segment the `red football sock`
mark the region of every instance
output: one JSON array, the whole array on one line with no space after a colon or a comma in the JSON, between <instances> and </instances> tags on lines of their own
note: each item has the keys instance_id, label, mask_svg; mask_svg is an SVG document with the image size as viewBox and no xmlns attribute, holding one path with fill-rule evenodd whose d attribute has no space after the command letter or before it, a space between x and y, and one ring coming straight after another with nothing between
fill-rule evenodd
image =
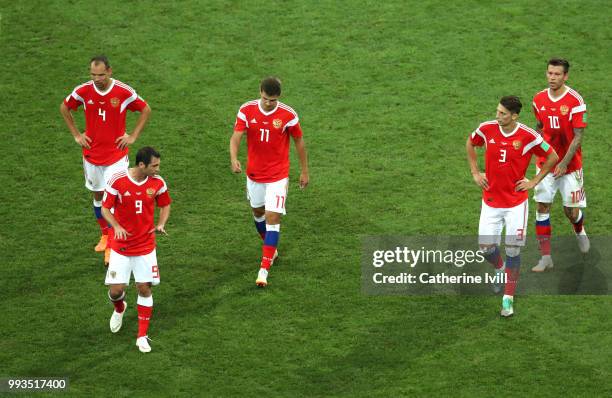
<instances>
[{"instance_id":1,"label":"red football sock","mask_svg":"<svg viewBox=\"0 0 612 398\"><path fill-rule=\"evenodd\" d=\"M551 251L551 247L550 243L552 231L552 228L550 223L550 219L548 217L544 220L540 221L536 220L536 238L539 244L540 251L542 256L546 255L550 255ZM538 213L535 217L541 217ZM541 216L548 216L545 214Z\"/></svg>"},{"instance_id":2,"label":"red football sock","mask_svg":"<svg viewBox=\"0 0 612 398\"><path fill-rule=\"evenodd\" d=\"M514 296L519 277L519 272L520 268L518 267L509 269L511 268L506 267L505 271L507 279L505 285L504 294L507 295Z\"/></svg>"},{"instance_id":3,"label":"red football sock","mask_svg":"<svg viewBox=\"0 0 612 398\"><path fill-rule=\"evenodd\" d=\"M582 212L580 210L579 215L579 220L573 223L573 227L576 234L578 234L582 231L583 227L584 216Z\"/></svg>"},{"instance_id":4,"label":"red football sock","mask_svg":"<svg viewBox=\"0 0 612 398\"><path fill-rule=\"evenodd\" d=\"M140 305L137 305L138 319L138 337L146 336L148 329L150 320L152 313L153 307L149 307Z\"/></svg>"},{"instance_id":5,"label":"red football sock","mask_svg":"<svg viewBox=\"0 0 612 398\"><path fill-rule=\"evenodd\" d=\"M113 304L117 313L122 313L125 309L124 301L122 300L118 300L120 301L113 301Z\"/></svg>"},{"instance_id":6,"label":"red football sock","mask_svg":"<svg viewBox=\"0 0 612 398\"><path fill-rule=\"evenodd\" d=\"M263 245L262 250L262 255L261 268L263 268L267 270L269 270L272 263L273 257L277 247L273 246Z\"/></svg>"}]
</instances>

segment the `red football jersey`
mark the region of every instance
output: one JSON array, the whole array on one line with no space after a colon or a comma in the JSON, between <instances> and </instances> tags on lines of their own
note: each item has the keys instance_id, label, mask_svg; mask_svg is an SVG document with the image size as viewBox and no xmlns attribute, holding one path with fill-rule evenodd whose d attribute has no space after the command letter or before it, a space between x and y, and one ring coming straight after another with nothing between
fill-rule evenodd
<instances>
[{"instance_id":1,"label":"red football jersey","mask_svg":"<svg viewBox=\"0 0 612 398\"><path fill-rule=\"evenodd\" d=\"M476 146L485 146L485 173L488 181L489 189L483 191L483 200L488 206L496 208L510 208L518 205L528 199L528 191L515 191L517 181L524 178L533 155L546 157L553 149L545 142L540 134L519 122L514 131L508 134L503 132L497 121L489 121L481 124L471 135L471 143Z\"/></svg>"},{"instance_id":2,"label":"red football jersey","mask_svg":"<svg viewBox=\"0 0 612 398\"><path fill-rule=\"evenodd\" d=\"M89 162L96 165L111 165L128 154L128 148L120 150L115 142L117 138L124 135L126 122L126 109L133 111L142 111L147 104L131 87L113 78L109 87L105 92L100 92L92 81L88 82L76 87L71 94L67 96L64 102L69 109L75 110L82 104L84 109L86 124L85 134L91 139L90 145L92 149L82 148L84 158Z\"/></svg>"},{"instance_id":3,"label":"red football jersey","mask_svg":"<svg viewBox=\"0 0 612 398\"><path fill-rule=\"evenodd\" d=\"M586 127L586 105L581 97L577 92L566 86L566 92L559 98L553 100L550 93L550 89L546 89L536 94L533 100L533 110L536 118L543 125L542 132L543 137L555 150L559 156L559 162L563 159L574 137L574 128L582 128ZM574 156L568 164L566 173L570 173L582 168L582 161L581 148L578 148ZM539 158L537 164L540 168L546 158Z\"/></svg>"},{"instance_id":4,"label":"red football jersey","mask_svg":"<svg viewBox=\"0 0 612 398\"><path fill-rule=\"evenodd\" d=\"M258 99L242 104L238 112L235 124L234 131L247 131L247 138L248 156L246 173L251 180L262 183L274 182L289 176L289 157L290 135L297 138L303 136L297 113L290 107L280 102L275 109L269 112L263 112Z\"/></svg>"},{"instance_id":5,"label":"red football jersey","mask_svg":"<svg viewBox=\"0 0 612 398\"><path fill-rule=\"evenodd\" d=\"M114 216L118 223L129 233L126 240L115 240L113 229L109 233L109 243L111 248L118 253L127 256L135 256L146 255L155 249L154 216L155 205L162 207L169 205L171 201L165 181L159 176L149 177L139 183L130 178L128 171L122 171L113 175L108 182L104 195L103 206L108 209L115 208Z\"/></svg>"}]
</instances>

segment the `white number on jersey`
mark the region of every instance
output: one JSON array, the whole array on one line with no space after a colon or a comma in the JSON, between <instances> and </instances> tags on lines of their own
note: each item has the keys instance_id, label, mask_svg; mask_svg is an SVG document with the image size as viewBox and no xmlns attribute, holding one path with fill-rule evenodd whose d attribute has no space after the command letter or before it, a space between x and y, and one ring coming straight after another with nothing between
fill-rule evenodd
<instances>
[{"instance_id":1,"label":"white number on jersey","mask_svg":"<svg viewBox=\"0 0 612 398\"><path fill-rule=\"evenodd\" d=\"M262 129L264 128L260 129L261 135L261 139L260 137L261 142L269 142L269 129ZM264 141L264 137L265 135L265 139Z\"/></svg>"},{"instance_id":2,"label":"white number on jersey","mask_svg":"<svg viewBox=\"0 0 612 398\"><path fill-rule=\"evenodd\" d=\"M142 200L136 200L135 203L136 210L136 214L141 214L142 212Z\"/></svg>"},{"instance_id":3,"label":"white number on jersey","mask_svg":"<svg viewBox=\"0 0 612 398\"><path fill-rule=\"evenodd\" d=\"M560 128L560 125L558 116L548 116L551 128L558 129Z\"/></svg>"},{"instance_id":4,"label":"white number on jersey","mask_svg":"<svg viewBox=\"0 0 612 398\"><path fill-rule=\"evenodd\" d=\"M502 163L506 162L506 149L500 149L500 156L499 162Z\"/></svg>"},{"instance_id":5,"label":"white number on jersey","mask_svg":"<svg viewBox=\"0 0 612 398\"><path fill-rule=\"evenodd\" d=\"M105 123L105 115L106 111L103 111L100 107L99 109L99 113L98 111L99 117L100 115Z\"/></svg>"}]
</instances>

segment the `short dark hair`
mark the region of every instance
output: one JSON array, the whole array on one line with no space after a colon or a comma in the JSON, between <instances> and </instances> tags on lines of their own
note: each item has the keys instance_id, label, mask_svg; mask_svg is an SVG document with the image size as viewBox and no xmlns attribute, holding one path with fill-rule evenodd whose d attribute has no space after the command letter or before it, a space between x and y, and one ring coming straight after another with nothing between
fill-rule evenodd
<instances>
[{"instance_id":1,"label":"short dark hair","mask_svg":"<svg viewBox=\"0 0 612 398\"><path fill-rule=\"evenodd\" d=\"M561 58L551 58L548 62L548 66L552 65L553 66L562 66L564 70L564 73L568 73L568 72L570 68L570 64L568 60Z\"/></svg>"},{"instance_id":2,"label":"short dark hair","mask_svg":"<svg viewBox=\"0 0 612 398\"><path fill-rule=\"evenodd\" d=\"M271 96L281 96L281 80L274 76L270 76L263 79L260 85L260 90Z\"/></svg>"},{"instance_id":3,"label":"short dark hair","mask_svg":"<svg viewBox=\"0 0 612 398\"><path fill-rule=\"evenodd\" d=\"M98 64L102 63L104 64L106 69L109 69L111 66L109 61L107 57L106 56L101 54L102 55L97 55L91 58L90 63Z\"/></svg>"},{"instance_id":4,"label":"short dark hair","mask_svg":"<svg viewBox=\"0 0 612 398\"><path fill-rule=\"evenodd\" d=\"M505 96L500 99L499 103L507 109L512 113L519 114L522 108L522 104L519 97L517 96Z\"/></svg>"},{"instance_id":5,"label":"short dark hair","mask_svg":"<svg viewBox=\"0 0 612 398\"><path fill-rule=\"evenodd\" d=\"M150 146L146 146L139 149L136 155L136 166L138 166L140 162L144 163L145 167L149 165L154 157L159 159L161 158L160 153Z\"/></svg>"}]
</instances>

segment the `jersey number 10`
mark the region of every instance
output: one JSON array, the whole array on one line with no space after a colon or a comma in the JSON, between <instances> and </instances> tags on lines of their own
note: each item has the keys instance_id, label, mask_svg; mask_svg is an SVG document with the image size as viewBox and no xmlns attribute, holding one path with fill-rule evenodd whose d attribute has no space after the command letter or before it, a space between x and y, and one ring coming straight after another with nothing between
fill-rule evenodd
<instances>
[{"instance_id":1,"label":"jersey number 10","mask_svg":"<svg viewBox=\"0 0 612 398\"><path fill-rule=\"evenodd\" d=\"M551 128L558 129L560 128L559 117L557 116L548 116L550 125Z\"/></svg>"}]
</instances>

